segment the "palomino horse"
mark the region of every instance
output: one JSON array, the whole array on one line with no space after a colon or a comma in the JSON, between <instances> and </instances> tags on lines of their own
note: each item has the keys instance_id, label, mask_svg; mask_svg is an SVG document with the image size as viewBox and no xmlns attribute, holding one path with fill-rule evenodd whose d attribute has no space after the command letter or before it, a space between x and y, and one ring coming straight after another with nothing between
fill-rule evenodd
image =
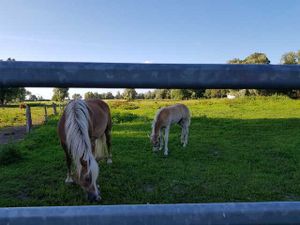
<instances>
[{"instance_id":1,"label":"palomino horse","mask_svg":"<svg viewBox=\"0 0 300 225\"><path fill-rule=\"evenodd\" d=\"M162 150L163 146L163 129L165 129L164 144L164 155L168 155L168 141L170 126L175 123L179 124L182 128L181 137L181 142L183 145L183 147L186 147L188 141L188 137L190 121L190 112L188 108L183 104L177 104L170 106L159 109L154 119L152 126L152 133L150 137L153 147L153 151Z\"/></svg>"},{"instance_id":2,"label":"palomino horse","mask_svg":"<svg viewBox=\"0 0 300 225\"><path fill-rule=\"evenodd\" d=\"M98 100L91 100L85 101L77 99L72 101L67 105L58 125L58 132L61 144L65 152L67 168L67 177L65 181L67 183L72 183L73 181L71 175L72 157L77 171L76 182L87 192L88 200L93 201L97 201L101 200L100 193L96 184L99 171L97 160L103 158L107 159L107 163L112 163L111 156L111 126L112 126L110 110L108 105L104 101Z\"/></svg>"}]
</instances>

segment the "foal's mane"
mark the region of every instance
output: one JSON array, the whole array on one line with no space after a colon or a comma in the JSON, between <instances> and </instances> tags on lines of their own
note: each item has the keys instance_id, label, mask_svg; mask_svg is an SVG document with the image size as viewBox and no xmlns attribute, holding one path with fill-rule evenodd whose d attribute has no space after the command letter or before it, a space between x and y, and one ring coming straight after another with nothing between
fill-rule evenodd
<instances>
[{"instance_id":1,"label":"foal's mane","mask_svg":"<svg viewBox=\"0 0 300 225\"><path fill-rule=\"evenodd\" d=\"M154 134L155 128L155 126L157 122L159 116L161 112L165 107L160 108L158 111L157 111L153 121L152 124L152 134Z\"/></svg>"},{"instance_id":2,"label":"foal's mane","mask_svg":"<svg viewBox=\"0 0 300 225\"><path fill-rule=\"evenodd\" d=\"M75 163L79 175L82 167L80 161L81 159L86 161L88 173L91 171L91 164L94 159L92 152L91 144L89 136L89 123L90 119L88 107L85 101L78 99L79 100L74 100L69 103L66 107L65 114L66 121L65 122L65 130L67 147L71 154Z\"/></svg>"}]
</instances>

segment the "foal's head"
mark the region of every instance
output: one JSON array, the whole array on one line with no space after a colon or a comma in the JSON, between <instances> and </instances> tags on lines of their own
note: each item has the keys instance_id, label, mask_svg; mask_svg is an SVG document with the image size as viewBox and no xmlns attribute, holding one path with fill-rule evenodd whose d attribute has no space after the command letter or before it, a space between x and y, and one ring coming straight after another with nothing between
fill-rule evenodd
<instances>
[{"instance_id":1,"label":"foal's head","mask_svg":"<svg viewBox=\"0 0 300 225\"><path fill-rule=\"evenodd\" d=\"M80 160L81 168L79 172L79 184L87 194L87 196L88 200L92 202L95 201L99 201L101 200L100 191L99 191L96 183L98 176L99 170L98 165L95 159L94 158L90 158L87 160L85 160L81 158Z\"/></svg>"},{"instance_id":2,"label":"foal's head","mask_svg":"<svg viewBox=\"0 0 300 225\"><path fill-rule=\"evenodd\" d=\"M148 137L150 137L150 141L153 147L153 151L158 151L160 147L160 141L159 128L159 124L157 120L158 113L155 117L155 118L152 124L152 132L150 136Z\"/></svg>"},{"instance_id":3,"label":"foal's head","mask_svg":"<svg viewBox=\"0 0 300 225\"><path fill-rule=\"evenodd\" d=\"M154 133L150 135L150 140L153 147L153 151L158 151L160 146L160 139L159 134L156 134Z\"/></svg>"}]
</instances>

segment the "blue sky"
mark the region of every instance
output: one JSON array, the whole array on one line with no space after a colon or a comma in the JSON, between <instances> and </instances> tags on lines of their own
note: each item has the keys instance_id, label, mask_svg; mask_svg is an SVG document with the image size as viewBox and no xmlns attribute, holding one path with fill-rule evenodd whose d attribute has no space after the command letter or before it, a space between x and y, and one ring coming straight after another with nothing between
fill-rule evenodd
<instances>
[{"instance_id":1,"label":"blue sky","mask_svg":"<svg viewBox=\"0 0 300 225\"><path fill-rule=\"evenodd\" d=\"M273 64L279 63L281 55L286 52L300 49L300 25L299 21L300 9L300 1L296 0L222 0L217 1L185 0L109 0L105 1L79 0L53 0L49 1L33 0L2 0L0 7L1 28L0 33L0 58L5 59L11 56L17 60L48 61L77 61L100 62L142 62L149 61L155 63L226 63L226 61L235 57L243 58L254 52L265 52ZM31 89L34 93L48 97L52 96L51 89ZM86 90L72 88L71 93L77 92L84 93Z\"/></svg>"}]
</instances>

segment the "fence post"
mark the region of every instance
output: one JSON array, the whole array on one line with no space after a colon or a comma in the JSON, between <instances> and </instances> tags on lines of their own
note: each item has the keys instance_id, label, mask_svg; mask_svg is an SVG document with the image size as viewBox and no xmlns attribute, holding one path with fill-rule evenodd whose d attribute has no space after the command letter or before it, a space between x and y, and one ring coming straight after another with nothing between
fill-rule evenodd
<instances>
[{"instance_id":1,"label":"fence post","mask_svg":"<svg viewBox=\"0 0 300 225\"><path fill-rule=\"evenodd\" d=\"M29 133L31 131L32 125L31 110L29 105L26 105L26 132Z\"/></svg>"},{"instance_id":2,"label":"fence post","mask_svg":"<svg viewBox=\"0 0 300 225\"><path fill-rule=\"evenodd\" d=\"M57 115L57 111L56 104L54 103L52 103L53 110L53 114L56 115Z\"/></svg>"},{"instance_id":3,"label":"fence post","mask_svg":"<svg viewBox=\"0 0 300 225\"><path fill-rule=\"evenodd\" d=\"M44 105L44 122L47 122L47 107L48 106Z\"/></svg>"},{"instance_id":4,"label":"fence post","mask_svg":"<svg viewBox=\"0 0 300 225\"><path fill-rule=\"evenodd\" d=\"M63 114L64 108L63 102L62 104L60 101L59 106L60 110L60 114Z\"/></svg>"}]
</instances>

